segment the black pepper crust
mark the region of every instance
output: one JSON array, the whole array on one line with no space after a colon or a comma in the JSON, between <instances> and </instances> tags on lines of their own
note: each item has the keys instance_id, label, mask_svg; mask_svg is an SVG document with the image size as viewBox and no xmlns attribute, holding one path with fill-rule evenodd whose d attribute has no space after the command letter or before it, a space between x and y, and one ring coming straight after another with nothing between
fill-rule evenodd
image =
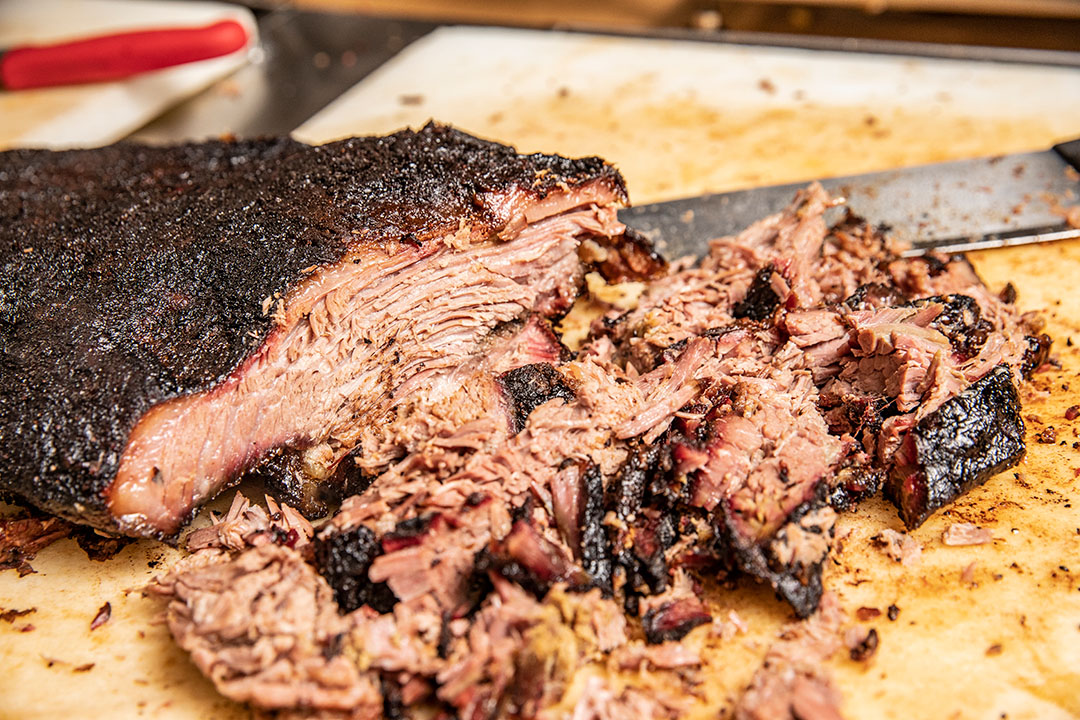
<instances>
[{"instance_id":1,"label":"black pepper crust","mask_svg":"<svg viewBox=\"0 0 1080 720\"><path fill-rule=\"evenodd\" d=\"M996 474L1016 465L1026 453L1025 430L1019 397L1008 365L999 365L984 377L944 404L910 431L914 450L914 473L910 466L898 466L885 482L885 494L897 507L906 526L913 530L935 511Z\"/></svg>"},{"instance_id":2,"label":"black pepper crust","mask_svg":"<svg viewBox=\"0 0 1080 720\"><path fill-rule=\"evenodd\" d=\"M618 172L598 158L570 159L545 155L518 155L512 148L475 138L445 126L430 124L419 131L350 139L314 148L286 138L211 142L164 147L121 144L99 149L70 151L18 150L0 153L0 464L0 491L8 491L42 508L77 521L109 527L103 494L116 473L130 430L151 406L174 397L206 390L231 373L265 341L274 323L263 311L263 299L292 292L312 269L337 263L350 251L371 243L392 251L398 241L422 243L457 229L461 222L495 234L506 225L497 199L516 190L540 199L558 188L600 180L625 200L625 187Z\"/></svg>"}]
</instances>

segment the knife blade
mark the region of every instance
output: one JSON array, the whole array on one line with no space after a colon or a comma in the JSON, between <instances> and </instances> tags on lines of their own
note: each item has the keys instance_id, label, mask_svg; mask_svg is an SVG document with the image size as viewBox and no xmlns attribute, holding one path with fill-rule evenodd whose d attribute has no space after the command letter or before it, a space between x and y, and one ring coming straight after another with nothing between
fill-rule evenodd
<instances>
[{"instance_id":1,"label":"knife blade","mask_svg":"<svg viewBox=\"0 0 1080 720\"><path fill-rule=\"evenodd\" d=\"M873 223L887 226L894 237L911 244L908 256L934 251L959 251L1043 242L1080 237L1080 228L1068 224L1064 208L1080 202L1080 138L1043 151L926 165L866 174L823 179L821 183L832 195L845 198L847 208ZM734 234L761 218L782 210L808 181L675 200L625 208L619 212L619 220L648 237L660 253L669 258L705 254L710 239Z\"/></svg>"}]
</instances>

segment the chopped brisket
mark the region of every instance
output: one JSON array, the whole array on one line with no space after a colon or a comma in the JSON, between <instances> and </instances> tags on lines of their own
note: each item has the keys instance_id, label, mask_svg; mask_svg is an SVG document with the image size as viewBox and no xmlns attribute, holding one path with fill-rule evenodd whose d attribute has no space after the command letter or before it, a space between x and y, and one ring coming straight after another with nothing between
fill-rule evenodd
<instances>
[{"instance_id":1,"label":"chopped brisket","mask_svg":"<svg viewBox=\"0 0 1080 720\"><path fill-rule=\"evenodd\" d=\"M773 288L773 275L777 273L772 266L767 266L757 272L744 298L734 305L732 313L733 317L737 319L744 318L755 321L763 321L769 319L780 303L780 298Z\"/></svg>"},{"instance_id":2,"label":"chopped brisket","mask_svg":"<svg viewBox=\"0 0 1080 720\"><path fill-rule=\"evenodd\" d=\"M513 419L513 432L519 432L524 428L529 415L538 407L546 402L557 399L571 403L576 395L550 363L536 363L513 369L499 376L500 383L505 390L511 407L511 415Z\"/></svg>"},{"instance_id":3,"label":"chopped brisket","mask_svg":"<svg viewBox=\"0 0 1080 720\"><path fill-rule=\"evenodd\" d=\"M1000 366L960 394L944 402L935 412L921 420L907 435L897 452L896 462L885 484L886 495L896 504L905 523L910 528L917 527L933 512L976 485L983 483L991 476L1016 464L1025 454L1024 426L1019 399L1010 368Z\"/></svg>"},{"instance_id":4,"label":"chopped brisket","mask_svg":"<svg viewBox=\"0 0 1080 720\"><path fill-rule=\"evenodd\" d=\"M670 601L647 611L642 620L645 637L649 643L656 644L681 639L694 628L711 622L712 618L699 599L695 597L686 597L678 600Z\"/></svg>"},{"instance_id":5,"label":"chopped brisket","mask_svg":"<svg viewBox=\"0 0 1080 720\"><path fill-rule=\"evenodd\" d=\"M323 650L339 642L341 634L349 632L349 619L339 614L328 585L296 551L272 543L245 551L236 558L175 574L152 586L149 591L168 599L167 623L178 644L191 653L192 660L225 697L266 709L302 708L315 711L351 711L356 718L377 718L383 707L375 674L360 670L347 653L330 654Z\"/></svg>"},{"instance_id":6,"label":"chopped brisket","mask_svg":"<svg viewBox=\"0 0 1080 720\"><path fill-rule=\"evenodd\" d=\"M821 665L847 642L855 658L870 657L878 636L860 628L844 633L845 617L821 582L838 514L885 486L910 528L967 488L1020 459L1024 442L1015 383L1026 366L1045 359L1040 322L988 290L961 257L900 258L878 228L849 215L830 228L823 219L832 200L814 185L785 210L711 246L699 264L681 260L645 288L635 308L602 318L572 360L546 321L571 295L556 278L557 266L576 284L584 257L614 278L656 270L646 247L578 204L522 230L485 260L511 274L512 258L536 257L538 236L576 216L576 230L561 235L567 254L551 258L550 273L514 280L546 289L496 322L454 332L455 351L438 359L409 357L415 338L397 338L394 351L416 367L394 390L392 407L350 447L357 480L339 479L340 462L302 447L299 457L336 486L359 483L308 549L310 526L300 527L288 505L261 512L240 501L211 527L193 531L189 545L200 550L154 587L169 600L170 628L225 693L270 708L329 713L408 712L417 705L467 720L571 714L576 718L678 717L685 709L694 671L703 661L693 628L712 623L712 634L727 638L743 627L738 618L715 623L700 596L703 577L743 573L768 584L806 621L786 626L735 708L735 718L838 720L839 695ZM273 652L218 629L231 622L246 631L285 584L295 585L282 611L299 624L269 623ZM907 534L884 529L873 541L905 566L918 558L919 544ZM636 670L633 688L608 683L607 670ZM440 261L472 263L475 246L465 243ZM627 615L639 618L646 642L627 639ZM983 534L951 529L947 542L976 542ZM359 697L351 711L335 706L343 692ZM252 687L269 688L269 701L249 694ZM486 294L468 307L490 309ZM327 667L348 657L351 669ZM291 696L274 683L287 677Z\"/></svg>"},{"instance_id":7,"label":"chopped brisket","mask_svg":"<svg viewBox=\"0 0 1080 720\"><path fill-rule=\"evenodd\" d=\"M382 553L382 547L371 530L364 526L359 526L352 530L318 538L315 542L315 567L333 590L336 603L343 612L350 612L366 605L381 613L390 612L397 599L385 583L374 583L370 581L368 574L375 557Z\"/></svg>"}]
</instances>

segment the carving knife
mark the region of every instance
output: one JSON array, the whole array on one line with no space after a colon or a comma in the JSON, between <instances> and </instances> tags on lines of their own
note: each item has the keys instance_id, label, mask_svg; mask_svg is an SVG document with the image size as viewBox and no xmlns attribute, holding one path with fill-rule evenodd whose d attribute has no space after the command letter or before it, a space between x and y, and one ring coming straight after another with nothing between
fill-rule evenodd
<instances>
[{"instance_id":1,"label":"carving knife","mask_svg":"<svg viewBox=\"0 0 1080 720\"><path fill-rule=\"evenodd\" d=\"M1080 238L1080 138L1042 151L903 168L895 170L820 180L832 195L845 198L851 211L874 223L888 226L894 237L911 244L910 256L932 251L959 251ZM626 208L619 212L620 221L646 235L666 258L705 254L710 239L737 233L755 221L784 208L809 181L700 196Z\"/></svg>"}]
</instances>

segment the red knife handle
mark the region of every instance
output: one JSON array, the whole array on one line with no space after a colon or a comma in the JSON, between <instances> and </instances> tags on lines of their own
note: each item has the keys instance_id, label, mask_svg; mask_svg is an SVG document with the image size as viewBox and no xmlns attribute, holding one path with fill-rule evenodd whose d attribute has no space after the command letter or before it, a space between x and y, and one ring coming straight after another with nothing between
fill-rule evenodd
<instances>
[{"instance_id":1,"label":"red knife handle","mask_svg":"<svg viewBox=\"0 0 1080 720\"><path fill-rule=\"evenodd\" d=\"M239 22L228 20L197 28L158 29L123 33L46 46L26 46L10 49L0 57L0 86L12 90L116 80L140 73L226 55L242 49L248 41L247 31Z\"/></svg>"}]
</instances>

